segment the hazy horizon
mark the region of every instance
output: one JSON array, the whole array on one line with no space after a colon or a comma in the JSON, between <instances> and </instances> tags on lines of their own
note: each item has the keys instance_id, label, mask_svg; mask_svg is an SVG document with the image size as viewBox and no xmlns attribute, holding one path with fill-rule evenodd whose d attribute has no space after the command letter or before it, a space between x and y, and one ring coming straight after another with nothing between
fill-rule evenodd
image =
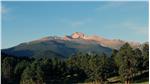
<instances>
[{"instance_id":1,"label":"hazy horizon","mask_svg":"<svg viewBox=\"0 0 150 84\"><path fill-rule=\"evenodd\" d=\"M2 11L1 9L2 17L2 48L8 48L14 46L23 42L27 42L30 41L47 36L60 36L69 35L73 33L74 32L82 32L87 35L95 35L104 37L110 39L119 39L129 41L134 41L143 43L144 42L148 42L148 1L138 2L114 2L110 1L104 2L104 1L82 2L56 2L52 1L46 2L43 1L39 2L27 2L29 1L21 2L8 2L10 1L4 2L3 0L2 5Z\"/></svg>"}]
</instances>

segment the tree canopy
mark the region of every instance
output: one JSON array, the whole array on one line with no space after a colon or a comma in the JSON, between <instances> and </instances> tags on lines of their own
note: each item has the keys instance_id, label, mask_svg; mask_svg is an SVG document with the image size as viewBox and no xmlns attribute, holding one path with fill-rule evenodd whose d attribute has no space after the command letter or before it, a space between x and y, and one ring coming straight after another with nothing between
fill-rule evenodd
<instances>
[{"instance_id":1,"label":"tree canopy","mask_svg":"<svg viewBox=\"0 0 150 84\"><path fill-rule=\"evenodd\" d=\"M123 80L121 81L127 84L134 82L135 78L137 78L137 76L141 76L147 72L149 68L149 45L145 44L142 48L133 48L127 43L126 43L118 50L113 50L111 56L107 56L105 53L101 54L91 53L77 53L67 59L51 58L46 58L44 55L43 58L38 58L40 59L34 58L22 57L10 56L2 53L2 64L1 68L2 76L2 84L65 84L76 83L93 82L95 81L102 84L107 83L109 83L108 79L109 77L118 76Z\"/></svg>"}]
</instances>

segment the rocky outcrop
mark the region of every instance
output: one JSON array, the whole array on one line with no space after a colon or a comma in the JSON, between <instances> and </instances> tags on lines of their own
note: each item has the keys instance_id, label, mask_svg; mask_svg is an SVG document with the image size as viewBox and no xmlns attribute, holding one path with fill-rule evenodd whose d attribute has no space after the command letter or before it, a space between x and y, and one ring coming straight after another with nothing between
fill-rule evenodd
<instances>
[{"instance_id":1,"label":"rocky outcrop","mask_svg":"<svg viewBox=\"0 0 150 84\"><path fill-rule=\"evenodd\" d=\"M84 39L84 35L85 37L84 33L78 32L73 33L71 36L73 39Z\"/></svg>"},{"instance_id":2,"label":"rocky outcrop","mask_svg":"<svg viewBox=\"0 0 150 84\"><path fill-rule=\"evenodd\" d=\"M138 48L141 44L138 42L133 42L125 41L118 39L109 39L99 36L94 35L90 36L83 34L85 33L78 32L74 32L72 35L68 36L67 35L62 37L55 36L51 36L36 40L33 42L38 42L52 40L61 40L70 41L83 42L80 40L84 40L88 42L89 42L93 41L105 47L113 48L114 49L118 49L124 44L127 42L134 48Z\"/></svg>"}]
</instances>

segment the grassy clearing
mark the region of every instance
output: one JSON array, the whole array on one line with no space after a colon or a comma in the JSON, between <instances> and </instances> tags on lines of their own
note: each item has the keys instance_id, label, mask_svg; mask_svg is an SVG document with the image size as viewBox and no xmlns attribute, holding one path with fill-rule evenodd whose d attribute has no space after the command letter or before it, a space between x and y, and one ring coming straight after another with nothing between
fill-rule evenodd
<instances>
[{"instance_id":1,"label":"grassy clearing","mask_svg":"<svg viewBox=\"0 0 150 84\"><path fill-rule=\"evenodd\" d=\"M135 81L135 83L145 84L149 84L149 78L145 78L140 80Z\"/></svg>"},{"instance_id":2,"label":"grassy clearing","mask_svg":"<svg viewBox=\"0 0 150 84\"><path fill-rule=\"evenodd\" d=\"M139 84L149 84L149 81L144 81L146 82L142 82Z\"/></svg>"},{"instance_id":3,"label":"grassy clearing","mask_svg":"<svg viewBox=\"0 0 150 84\"><path fill-rule=\"evenodd\" d=\"M135 80L134 83L130 83L133 84L149 84L149 78L147 77L148 78L143 78L139 80ZM108 78L108 81L111 83L116 83L114 84L119 83L117 84L121 83L121 78L120 80L119 76L113 76L115 77Z\"/></svg>"},{"instance_id":4,"label":"grassy clearing","mask_svg":"<svg viewBox=\"0 0 150 84\"><path fill-rule=\"evenodd\" d=\"M120 81L120 80L119 76L115 76L107 79L109 82L113 82Z\"/></svg>"}]
</instances>

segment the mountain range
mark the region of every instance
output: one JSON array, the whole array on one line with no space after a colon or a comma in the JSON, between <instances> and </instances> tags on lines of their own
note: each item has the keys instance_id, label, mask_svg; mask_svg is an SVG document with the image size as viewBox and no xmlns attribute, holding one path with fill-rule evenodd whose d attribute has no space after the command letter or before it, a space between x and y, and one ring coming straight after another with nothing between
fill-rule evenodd
<instances>
[{"instance_id":1,"label":"mountain range","mask_svg":"<svg viewBox=\"0 0 150 84\"><path fill-rule=\"evenodd\" d=\"M5 53L10 55L21 56L25 56L37 58L47 57L50 58L56 57L61 58L67 58L79 52L84 52L89 53L94 52L98 54L106 53L109 57L111 55L112 51L112 49L118 49L124 44L127 42L134 48L140 48L140 47L142 44L138 42L130 42L117 39L109 39L99 36L94 35L90 36L84 34L84 33L79 32L75 32L71 35L68 35L60 37L56 36L50 36L39 39L33 41L22 43L16 46L10 48L4 49L2 49L2 53Z\"/></svg>"}]
</instances>

